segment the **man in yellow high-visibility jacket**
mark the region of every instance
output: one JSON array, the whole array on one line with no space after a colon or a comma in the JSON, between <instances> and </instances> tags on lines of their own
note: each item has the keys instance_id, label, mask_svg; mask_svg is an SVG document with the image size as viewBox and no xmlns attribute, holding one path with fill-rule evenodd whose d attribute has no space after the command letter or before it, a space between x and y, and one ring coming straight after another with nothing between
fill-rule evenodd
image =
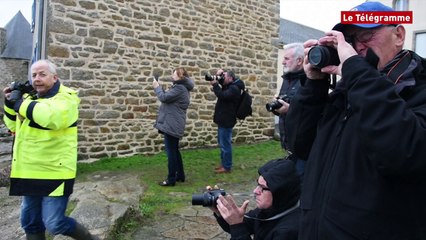
<instances>
[{"instance_id":1,"label":"man in yellow high-visibility jacket","mask_svg":"<svg viewBox=\"0 0 426 240\"><path fill-rule=\"evenodd\" d=\"M62 234L78 239L95 239L86 229L72 218L65 216L65 212L69 197L73 190L74 181L76 176L77 156L77 131L78 109L80 101L76 91L62 85L58 79L55 65L47 60L39 60L31 66L32 85L14 84L2 90L5 94L4 121L6 125L15 136L12 161L10 195L23 196L21 208L21 224L26 234L27 239L34 240L45 239L45 229L55 235Z\"/></svg>"}]
</instances>

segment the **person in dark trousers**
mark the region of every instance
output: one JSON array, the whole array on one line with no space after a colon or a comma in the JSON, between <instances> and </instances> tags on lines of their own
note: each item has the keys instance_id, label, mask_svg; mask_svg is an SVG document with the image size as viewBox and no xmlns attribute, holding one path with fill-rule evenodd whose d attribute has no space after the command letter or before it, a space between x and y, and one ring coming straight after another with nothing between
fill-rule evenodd
<instances>
[{"instance_id":1,"label":"person in dark trousers","mask_svg":"<svg viewBox=\"0 0 426 240\"><path fill-rule=\"evenodd\" d=\"M287 130L290 147L297 156L308 159L303 182L301 201L302 216L299 240L344 240L348 239L413 240L426 239L426 61L414 52L403 49L406 31L403 25L375 24L338 24L322 38L318 40L309 40L304 43L307 57L310 49L317 45L328 46L337 50L340 62L339 66L331 65L315 69L306 56L304 69L308 79L292 101L287 120ZM367 1L352 9L352 11L376 11L393 13L393 9L378 2ZM333 91L329 94L329 74L336 74L342 77Z\"/></svg>"},{"instance_id":2,"label":"person in dark trousers","mask_svg":"<svg viewBox=\"0 0 426 240\"><path fill-rule=\"evenodd\" d=\"M220 82L216 80L210 81L210 83L213 87L214 94L217 98L213 120L218 126L218 141L220 148L221 165L215 168L215 173L230 173L232 168L233 161L232 160L232 131L237 121L236 116L237 109L241 97L241 93L245 88L244 82L237 77L233 71L218 69L216 76L222 76L223 80Z\"/></svg>"},{"instance_id":3,"label":"person in dark trousers","mask_svg":"<svg viewBox=\"0 0 426 240\"><path fill-rule=\"evenodd\" d=\"M299 207L300 187L300 179L295 169L294 162L287 160L273 160L268 162L263 166L259 168L259 175L256 188L253 191L256 202L256 208L246 213L249 201L245 201L239 208L231 195L223 196L219 196L216 207L211 208L218 223L225 231L231 234L231 240L238 240L252 239L267 240L298 240L298 231L300 211Z\"/></svg>"},{"instance_id":4,"label":"person in dark trousers","mask_svg":"<svg viewBox=\"0 0 426 240\"><path fill-rule=\"evenodd\" d=\"M170 89L166 91L163 90L158 80L154 78L153 83L154 90L157 97L161 104L158 112L158 116L154 126L160 133L164 135L164 142L168 160L168 174L167 179L159 183L160 186L174 186L177 181L181 182L185 182L185 174L181 154L179 148L179 141L182 136L183 138L186 122L186 113L190 103L190 92L194 87L194 82L189 78L185 69L180 67L175 69L173 72L172 79L173 83Z\"/></svg>"},{"instance_id":5,"label":"person in dark trousers","mask_svg":"<svg viewBox=\"0 0 426 240\"><path fill-rule=\"evenodd\" d=\"M76 91L69 88L60 83L55 65L50 60L39 60L31 65L31 83L34 90L13 86L6 87L3 91L5 95L4 120L6 125L15 136L10 179L10 195L17 196L22 196L21 213L20 217L21 225L25 232L27 240L44 240L46 230L55 235L62 234L80 240L99 239L90 234L88 230L74 219L65 215L69 197L72 193L77 169L77 142L78 138L77 127L80 100Z\"/></svg>"},{"instance_id":6,"label":"person in dark trousers","mask_svg":"<svg viewBox=\"0 0 426 240\"><path fill-rule=\"evenodd\" d=\"M289 153L288 158L295 162L297 171L300 176L303 176L306 161L303 159L299 159L292 155L287 143L285 129L285 121L289 107L293 98L296 94L299 88L306 78L303 67L304 53L304 48L302 43L291 43L284 46L283 66L284 74L282 75L283 81L280 90L279 95L275 97L282 105L282 107L274 111L274 114L278 115L279 119L279 126L280 140L282 148Z\"/></svg>"}]
</instances>

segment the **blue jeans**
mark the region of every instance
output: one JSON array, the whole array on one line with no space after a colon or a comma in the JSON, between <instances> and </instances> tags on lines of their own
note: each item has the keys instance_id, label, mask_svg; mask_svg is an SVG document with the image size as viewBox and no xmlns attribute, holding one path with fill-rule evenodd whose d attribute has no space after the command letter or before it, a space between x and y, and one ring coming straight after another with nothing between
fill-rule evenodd
<instances>
[{"instance_id":1,"label":"blue jeans","mask_svg":"<svg viewBox=\"0 0 426 240\"><path fill-rule=\"evenodd\" d=\"M75 230L76 224L75 220L66 216L65 213L69 197L67 196L56 197L40 196L23 196L21 207L21 225L25 232L25 233L30 234L44 233L46 229L53 235L63 234L64 235L69 235Z\"/></svg>"},{"instance_id":2,"label":"blue jeans","mask_svg":"<svg viewBox=\"0 0 426 240\"><path fill-rule=\"evenodd\" d=\"M167 154L168 160L168 176L167 178L169 183L175 183L177 178L178 179L185 179L185 175L184 170L181 154L179 150L179 138L174 137L165 133L164 132L164 137L165 149Z\"/></svg>"},{"instance_id":3,"label":"blue jeans","mask_svg":"<svg viewBox=\"0 0 426 240\"><path fill-rule=\"evenodd\" d=\"M234 128L227 128L219 127L218 130L218 142L220 147L221 155L221 162L223 167L227 170L231 170L232 166L232 129Z\"/></svg>"}]
</instances>

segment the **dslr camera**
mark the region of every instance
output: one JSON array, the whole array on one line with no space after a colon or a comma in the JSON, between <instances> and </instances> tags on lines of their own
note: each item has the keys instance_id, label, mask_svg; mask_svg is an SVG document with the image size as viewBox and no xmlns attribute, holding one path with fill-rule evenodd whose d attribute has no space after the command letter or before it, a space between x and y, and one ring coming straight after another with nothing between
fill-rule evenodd
<instances>
[{"instance_id":1,"label":"dslr camera","mask_svg":"<svg viewBox=\"0 0 426 240\"><path fill-rule=\"evenodd\" d=\"M32 85L31 85L29 81L25 81L27 82L12 82L9 86L9 87L11 90L12 91L17 90L21 92L23 94L27 93L31 95L33 94L35 90L34 89Z\"/></svg>"},{"instance_id":2,"label":"dslr camera","mask_svg":"<svg viewBox=\"0 0 426 240\"><path fill-rule=\"evenodd\" d=\"M214 189L201 194L193 194L192 197L192 205L201 205L204 207L215 207L217 203L217 200L220 195L225 196L226 194L226 192L222 189Z\"/></svg>"},{"instance_id":3,"label":"dslr camera","mask_svg":"<svg viewBox=\"0 0 426 240\"><path fill-rule=\"evenodd\" d=\"M279 99L283 100L285 102L290 104L290 100L291 100L289 96L287 95L283 95L285 96L279 97L278 96L277 100L270 102L265 105L267 106L265 106L268 112L271 112L282 107L283 106L278 100Z\"/></svg>"},{"instance_id":4,"label":"dslr camera","mask_svg":"<svg viewBox=\"0 0 426 240\"><path fill-rule=\"evenodd\" d=\"M326 66L330 65L334 65L338 66L340 64L340 60L336 49L328 46L314 46L309 50L308 55L308 59L309 63L315 67L320 69Z\"/></svg>"},{"instance_id":5,"label":"dslr camera","mask_svg":"<svg viewBox=\"0 0 426 240\"><path fill-rule=\"evenodd\" d=\"M205 76L205 80L207 81L211 81L215 80L219 82L221 84L223 84L224 80L224 74L218 75L212 75L206 74Z\"/></svg>"}]
</instances>

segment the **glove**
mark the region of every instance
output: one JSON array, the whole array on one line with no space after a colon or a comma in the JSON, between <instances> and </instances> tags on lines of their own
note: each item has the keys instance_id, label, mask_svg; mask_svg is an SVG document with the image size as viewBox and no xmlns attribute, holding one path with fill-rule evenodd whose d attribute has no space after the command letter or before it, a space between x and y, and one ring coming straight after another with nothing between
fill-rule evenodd
<instances>
[{"instance_id":1,"label":"glove","mask_svg":"<svg viewBox=\"0 0 426 240\"><path fill-rule=\"evenodd\" d=\"M10 95L8 99L10 102L15 103L17 101L22 99L23 93L19 90L13 90Z\"/></svg>"}]
</instances>

